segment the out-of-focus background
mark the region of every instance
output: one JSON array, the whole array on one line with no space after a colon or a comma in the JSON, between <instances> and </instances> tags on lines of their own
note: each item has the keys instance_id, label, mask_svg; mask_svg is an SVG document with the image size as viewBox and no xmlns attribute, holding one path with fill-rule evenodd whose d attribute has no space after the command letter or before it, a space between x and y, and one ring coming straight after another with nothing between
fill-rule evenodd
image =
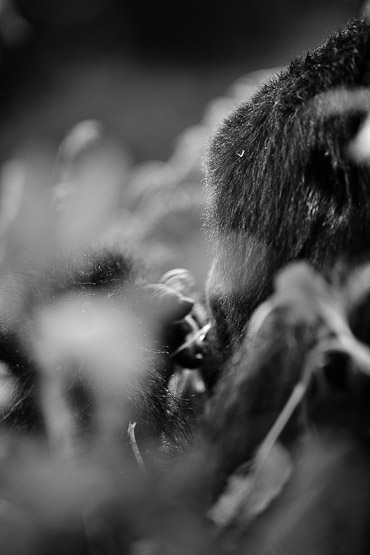
<instances>
[{"instance_id":1,"label":"out-of-focus background","mask_svg":"<svg viewBox=\"0 0 370 555\"><path fill-rule=\"evenodd\" d=\"M0 0L0 161L3 165L2 180L8 192L20 175L27 186L29 178L30 150L51 166L49 184L57 197L60 233L71 242L82 236L118 234L132 243L147 263L159 272L174 266L188 266L203 285L209 263L201 230L204 201L201 185L201 162L203 146L220 119L237 103L248 96L268 73L258 71L284 65L295 55L318 44L330 31L339 27L359 12L359 0L227 0L210 2L202 0L144 2L129 0ZM93 120L79 126L68 138L54 163L61 142L71 128L83 120ZM16 170L9 171L9 160L16 161Z\"/></svg>"}]
</instances>

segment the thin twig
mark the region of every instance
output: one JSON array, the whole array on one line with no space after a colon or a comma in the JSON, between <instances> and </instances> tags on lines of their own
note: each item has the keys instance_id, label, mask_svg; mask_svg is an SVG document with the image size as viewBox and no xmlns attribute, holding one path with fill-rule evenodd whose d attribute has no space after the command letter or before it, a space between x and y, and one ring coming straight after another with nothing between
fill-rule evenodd
<instances>
[{"instance_id":1,"label":"thin twig","mask_svg":"<svg viewBox=\"0 0 370 555\"><path fill-rule=\"evenodd\" d=\"M307 390L308 383L301 381L296 384L286 404L274 424L261 444L258 450L263 459L267 458L295 410L301 402Z\"/></svg>"},{"instance_id":2,"label":"thin twig","mask_svg":"<svg viewBox=\"0 0 370 555\"><path fill-rule=\"evenodd\" d=\"M196 332L197 333L192 334L190 338L176 349L176 350L168 355L172 358L178 354L180 352L191 346L191 345L197 341L203 341L211 327L211 323L208 323Z\"/></svg>"},{"instance_id":3,"label":"thin twig","mask_svg":"<svg viewBox=\"0 0 370 555\"><path fill-rule=\"evenodd\" d=\"M146 472L145 465L136 441L135 432L136 422L130 422L128 427L128 431L127 431L129 438L131 448L138 465L139 469L144 473Z\"/></svg>"},{"instance_id":4,"label":"thin twig","mask_svg":"<svg viewBox=\"0 0 370 555\"><path fill-rule=\"evenodd\" d=\"M312 376L319 364L320 359L328 350L320 345L312 351L309 356L303 369L302 378L294 387L292 392L274 424L258 448L254 459L259 461L256 470L256 478L254 484L250 487L249 496L253 491L256 484L257 484L258 478L263 469L264 465L280 436L297 407L300 405L306 393Z\"/></svg>"}]
</instances>

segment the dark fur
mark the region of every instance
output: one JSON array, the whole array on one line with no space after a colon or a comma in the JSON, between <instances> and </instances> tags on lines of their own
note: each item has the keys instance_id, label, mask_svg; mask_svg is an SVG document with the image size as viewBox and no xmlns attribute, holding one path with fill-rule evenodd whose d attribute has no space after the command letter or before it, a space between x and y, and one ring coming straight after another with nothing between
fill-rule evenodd
<instances>
[{"instance_id":1,"label":"dark fur","mask_svg":"<svg viewBox=\"0 0 370 555\"><path fill-rule=\"evenodd\" d=\"M272 283L277 271L292 260L306 259L321 272L338 279L336 268L341 260L341 278L344 282L355 266L370 259L370 166L353 162L347 149L367 114L370 102L360 102L356 107L341 103L353 90L369 95L363 88L370 87L370 22L355 19L343 30L331 36L323 45L292 62L289 68L263 86L249 102L241 105L221 126L209 146L206 168L206 181L209 197L207 224L215 258L208 282L208 298L214 325L213 335L209 335L209 351L204 373L211 388L217 384L195 458L194 467L205 469L191 476L188 491L203 509L208 508L231 474L240 464L249 461L280 413L304 367L306 356L317 340L318 322L311 328L304 320L293 328L285 319L284 310L275 310L256 337L248 326L253 311L272 291ZM350 362L341 354L329 361L323 373L328 383L328 396L316 398L314 389L309 400L309 421L317 423L319 436L324 429L335 435L338 430L365 451L368 460L369 446L366 433L369 422L368 400L369 378L357 376L353 383L348 383ZM368 281L361 299L348 298L348 318L354 333L366 343L370 343L367 327L369 316ZM289 447L298 445L302 421L294 418L282 439ZM364 472L366 507L370 501L367 476ZM326 528L323 533L328 543L335 542ZM284 518L286 507L283 501L280 507Z\"/></svg>"},{"instance_id":2,"label":"dark fur","mask_svg":"<svg viewBox=\"0 0 370 555\"><path fill-rule=\"evenodd\" d=\"M354 164L348 153L348 148L366 114L364 103L350 110L339 103L335 108L325 93L356 90L370 85L370 26L368 21L354 20L341 31L333 35L321 46L294 60L287 69L264 85L251 100L241 106L223 123L210 144L206 165L206 182L208 190L208 228L215 255L208 286L211 311L215 321L218 340L227 357L233 344L243 337L247 323L254 309L270 293L273 276L280 267L295 259L307 259L319 270L330 268L340 256L360 260L368 258L370 242L370 167Z\"/></svg>"}]
</instances>

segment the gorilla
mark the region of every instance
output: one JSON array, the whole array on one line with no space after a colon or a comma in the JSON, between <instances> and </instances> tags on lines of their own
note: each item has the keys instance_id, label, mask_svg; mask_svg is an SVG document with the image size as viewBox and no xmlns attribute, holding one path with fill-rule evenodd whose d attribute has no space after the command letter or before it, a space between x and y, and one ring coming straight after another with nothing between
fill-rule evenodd
<instances>
[{"instance_id":1,"label":"gorilla","mask_svg":"<svg viewBox=\"0 0 370 555\"><path fill-rule=\"evenodd\" d=\"M181 493L189 504L212 516L221 494L252 474L258 451L294 393L295 386L303 380L310 357L325 339L330 341L336 334L320 313L312 315L321 294L308 294L317 280L322 280L324 305L330 296L340 299L338 312L350 333L368 345L369 286L370 222L370 167L367 159L356 152L356 140L366 124L370 105L370 21L356 18L317 48L293 60L289 67L263 85L257 93L226 118L209 142L205 163L205 179L208 196L206 224L213 260L207 286L208 305L212 324L203 370L204 379L213 394L201 434L191 455L189 478ZM303 405L296 409L279 439L292 457L295 475L287 491L251 529L243 525L231 535L234 552L263 553L335 553L340 542L344 551L366 553L370 544L365 519L370 501L370 480L365 469L369 462L368 425L369 376L361 370L363 364L337 347L316 363L319 371L313 376ZM334 495L342 485L344 473L350 486L343 493L349 507ZM222 510L231 511L236 499L227 499ZM310 491L318 492L314 500L306 503ZM338 537L335 524L345 520ZM319 466L330 452L334 458ZM297 266L282 270L293 261ZM329 524L319 527L316 519ZM294 514L295 526L288 525ZM356 517L346 518L347 510ZM323 510L329 502L332 511ZM301 467L312 457L308 467Z\"/></svg>"},{"instance_id":2,"label":"gorilla","mask_svg":"<svg viewBox=\"0 0 370 555\"><path fill-rule=\"evenodd\" d=\"M218 381L219 369L244 336L251 313L271 292L273 277L279 269L294 260L307 260L320 272L328 270L340 259L352 265L369 259L370 221L369 166L366 160L358 161L351 150L351 145L368 113L370 76L370 25L368 19L354 19L343 29L331 35L325 43L292 61L289 67L263 85L255 95L226 118L209 143L205 163L205 182L208 195L207 226L210 245L214 255L208 282L208 300L214 330L210 336L218 347L212 350L213 357L205 372L210 388Z\"/></svg>"}]
</instances>

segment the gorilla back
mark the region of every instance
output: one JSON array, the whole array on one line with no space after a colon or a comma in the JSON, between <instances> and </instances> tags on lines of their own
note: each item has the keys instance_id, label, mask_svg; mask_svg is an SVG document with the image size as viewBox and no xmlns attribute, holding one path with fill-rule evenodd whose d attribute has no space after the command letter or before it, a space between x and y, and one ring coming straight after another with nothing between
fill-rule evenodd
<instances>
[{"instance_id":1,"label":"gorilla back","mask_svg":"<svg viewBox=\"0 0 370 555\"><path fill-rule=\"evenodd\" d=\"M242 335L253 309L270 293L272 279L277 269L294 259L307 259L319 270L330 268L340 258L364 262L368 258L370 239L370 169L368 165L356 162L351 155L349 147L368 111L370 76L370 22L358 18L350 22L347 27L331 36L324 44L293 61L288 68L265 84L249 102L243 104L224 121L209 146L206 164L206 182L209 197L207 223L215 254L208 285L210 306L215 320L218 339L226 351Z\"/></svg>"}]
</instances>

